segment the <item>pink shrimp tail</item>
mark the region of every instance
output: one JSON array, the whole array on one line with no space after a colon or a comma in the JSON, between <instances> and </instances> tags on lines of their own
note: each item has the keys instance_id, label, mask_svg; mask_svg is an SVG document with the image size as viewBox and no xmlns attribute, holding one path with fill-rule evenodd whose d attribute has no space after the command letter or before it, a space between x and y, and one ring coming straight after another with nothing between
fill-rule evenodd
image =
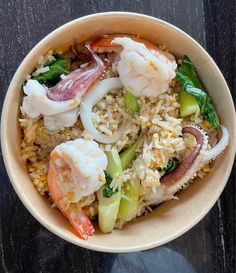
<instances>
[{"instance_id":1,"label":"pink shrimp tail","mask_svg":"<svg viewBox=\"0 0 236 273\"><path fill-rule=\"evenodd\" d=\"M70 223L74 228L79 236L80 237L85 240L95 232L94 228L90 220L81 207L75 205L70 205L66 208L63 204L63 200L64 194L60 187L59 186L57 180L57 175L58 171L60 172L60 168L57 169L55 165L52 161L50 161L49 165L48 176L47 174L48 185L49 191L53 200L57 206L63 214L69 221Z\"/></svg>"},{"instance_id":2,"label":"pink shrimp tail","mask_svg":"<svg viewBox=\"0 0 236 273\"><path fill-rule=\"evenodd\" d=\"M56 203L58 208L59 208L64 215L69 221L71 225L72 225L79 236L81 238L85 240L87 240L89 235L90 237L95 231L95 230L91 222L88 217L82 209L83 208L81 208L77 206L76 208L68 207L66 210L64 207L61 200L58 200Z\"/></svg>"}]
</instances>

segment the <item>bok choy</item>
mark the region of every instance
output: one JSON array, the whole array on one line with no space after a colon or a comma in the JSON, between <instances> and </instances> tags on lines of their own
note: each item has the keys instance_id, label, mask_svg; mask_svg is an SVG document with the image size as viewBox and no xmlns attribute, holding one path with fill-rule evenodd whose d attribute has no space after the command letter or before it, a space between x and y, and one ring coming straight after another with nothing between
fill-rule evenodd
<instances>
[{"instance_id":1,"label":"bok choy","mask_svg":"<svg viewBox=\"0 0 236 273\"><path fill-rule=\"evenodd\" d=\"M44 66L44 67L48 67L48 71L39 74L39 75L31 77L33 78L31 79L37 80L39 83L47 85L49 87L53 86L54 85L62 78L59 77L63 74L65 74L65 75L69 73L69 64L66 58L62 55L55 55L54 58L56 59L46 62Z\"/></svg>"},{"instance_id":2,"label":"bok choy","mask_svg":"<svg viewBox=\"0 0 236 273\"><path fill-rule=\"evenodd\" d=\"M120 203L119 211L118 214L118 218L123 220L125 221L129 221L134 217L136 209L137 209L139 192L140 185L140 181L137 177L137 179L132 179L124 183L121 190L122 196ZM139 146L143 140L143 136L141 134L136 141L130 146L120 154L121 163L122 163L123 170L127 169L131 163L136 157L136 150Z\"/></svg>"},{"instance_id":3,"label":"bok choy","mask_svg":"<svg viewBox=\"0 0 236 273\"><path fill-rule=\"evenodd\" d=\"M117 149L113 148L111 151L106 152L108 163L105 174L106 178L106 184L101 187L98 194L99 203L98 208L98 217L99 227L103 233L107 233L112 231L114 227L118 212L121 198L121 178L120 183L114 192L110 184L116 175L121 177L122 167L119 155Z\"/></svg>"},{"instance_id":4,"label":"bok choy","mask_svg":"<svg viewBox=\"0 0 236 273\"><path fill-rule=\"evenodd\" d=\"M179 82L180 83L183 90L187 93L191 95L196 99L204 118L209 122L212 128L216 131L219 129L219 121L215 108L211 99L207 93L203 90L203 87L201 83L195 68L190 59L186 56L184 56L182 63L180 67L176 72L176 78Z\"/></svg>"}]
</instances>

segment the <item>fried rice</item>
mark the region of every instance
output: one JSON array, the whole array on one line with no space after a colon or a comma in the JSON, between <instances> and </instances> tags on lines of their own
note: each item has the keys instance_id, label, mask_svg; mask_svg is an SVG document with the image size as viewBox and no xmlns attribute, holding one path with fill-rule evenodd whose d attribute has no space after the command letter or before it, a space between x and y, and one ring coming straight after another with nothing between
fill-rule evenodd
<instances>
[{"instance_id":1,"label":"fried rice","mask_svg":"<svg viewBox=\"0 0 236 273\"><path fill-rule=\"evenodd\" d=\"M157 97L139 97L138 100L140 107L139 113L129 121L129 125L122 138L116 143L112 145L108 144L99 144L100 148L105 151L110 151L112 146L115 146L119 152L126 148L134 142L140 129L145 132L142 145L138 149L138 156L127 169L123 172L123 183L131 179L139 178L141 182L141 186L139 192L139 199L136 216L139 216L146 212L151 210L150 204L141 197L155 188L160 182L161 173L157 169L165 167L169 159L174 157L180 160L184 159L196 145L196 141L194 137L189 134L183 139L182 130L183 126L190 124L200 125L208 134L210 139L209 150L210 144L214 146L217 141L217 135L206 120L200 114L197 118L193 115L183 118L180 117L180 106L178 102L178 94L179 86L174 78L171 83L168 91ZM49 196L47 181L47 176L50 153L57 145L69 140L74 140L80 137L91 140L94 138L84 128L79 118L73 126L62 130L50 131L44 126L43 118L29 118L27 115L21 114L19 121L22 130L21 149L21 153L22 159L26 164L30 178L35 187L40 194ZM119 127L123 117L129 115L125 109L124 98L124 89L119 90L112 90L94 106L92 119L95 126L98 131L109 136L113 136ZM87 213L92 217L96 216L97 212L97 203L95 194L92 194L79 200L81 207L86 207ZM48 68L44 66L47 61L53 60L53 50L50 50L46 55L40 57L36 69L32 75L37 76ZM65 53L74 70L82 64L74 62L76 57L71 49ZM207 164L197 173L198 177L202 178L212 170L211 164ZM103 77L108 78L117 74L117 62L113 64ZM122 223L117 223L116 227L121 227ZM28 74L26 78L27 80L32 76Z\"/></svg>"}]
</instances>

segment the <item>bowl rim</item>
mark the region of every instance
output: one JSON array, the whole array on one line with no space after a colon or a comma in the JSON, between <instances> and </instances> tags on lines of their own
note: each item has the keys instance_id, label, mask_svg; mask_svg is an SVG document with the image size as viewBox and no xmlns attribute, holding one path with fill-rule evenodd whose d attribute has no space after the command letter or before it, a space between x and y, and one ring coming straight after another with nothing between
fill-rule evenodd
<instances>
[{"instance_id":1,"label":"bowl rim","mask_svg":"<svg viewBox=\"0 0 236 273\"><path fill-rule=\"evenodd\" d=\"M5 144L7 137L5 133L6 129L3 122L9 99L9 95L16 77L20 72L26 61L30 58L32 53L43 45L48 38L54 36L59 32L63 31L71 25L94 18L106 16L115 16L119 17L126 16L143 18L143 19L155 22L170 28L181 35L188 39L207 56L208 60L214 67L229 96L229 102L235 113L233 100L228 86L220 70L212 58L202 46L198 42L185 32L179 28L161 19L147 15L133 12L112 11L110 12L106 12L96 13L77 18L62 25L51 32L47 35L34 46L24 58L14 74L7 91L3 105L1 119L1 146L4 164L12 185L20 200L21 200L25 207L36 220L51 232L66 241L78 246L93 250L104 252L119 253L131 252L145 250L159 246L175 239L189 230L199 222L211 209L221 194L229 178L232 167L234 161L232 156L229 169L224 175L223 181L216 197L211 202L207 203L207 208L192 221L189 225L170 236L158 242L153 242L135 246L127 247L115 247L99 246L88 241L81 240L77 240L69 235L65 234L61 230L56 228L43 218L37 211L28 201L26 197L17 189L15 180L13 177L11 168L8 160L7 159L7 148ZM236 144L235 142L231 154L235 153L236 149ZM236 116L234 114L233 120L236 125ZM234 132L236 135L236 126L234 126Z\"/></svg>"}]
</instances>

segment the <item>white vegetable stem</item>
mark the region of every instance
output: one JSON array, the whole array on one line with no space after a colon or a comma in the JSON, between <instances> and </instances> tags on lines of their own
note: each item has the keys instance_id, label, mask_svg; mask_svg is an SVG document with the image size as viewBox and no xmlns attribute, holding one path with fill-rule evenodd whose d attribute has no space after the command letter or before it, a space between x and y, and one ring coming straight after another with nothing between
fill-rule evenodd
<instances>
[{"instance_id":1,"label":"white vegetable stem","mask_svg":"<svg viewBox=\"0 0 236 273\"><path fill-rule=\"evenodd\" d=\"M93 137L96 141L107 144L117 142L124 134L127 125L127 121L125 125L125 120L123 120L122 124L118 130L117 133L112 136L105 135L100 133L95 127L92 121L92 109L95 104L101 99L111 90L116 89L120 89L122 88L122 84L119 78L117 77L118 78L113 78L105 79L99 82L90 92L85 95L80 105L80 116L82 123L84 127Z\"/></svg>"}]
</instances>

